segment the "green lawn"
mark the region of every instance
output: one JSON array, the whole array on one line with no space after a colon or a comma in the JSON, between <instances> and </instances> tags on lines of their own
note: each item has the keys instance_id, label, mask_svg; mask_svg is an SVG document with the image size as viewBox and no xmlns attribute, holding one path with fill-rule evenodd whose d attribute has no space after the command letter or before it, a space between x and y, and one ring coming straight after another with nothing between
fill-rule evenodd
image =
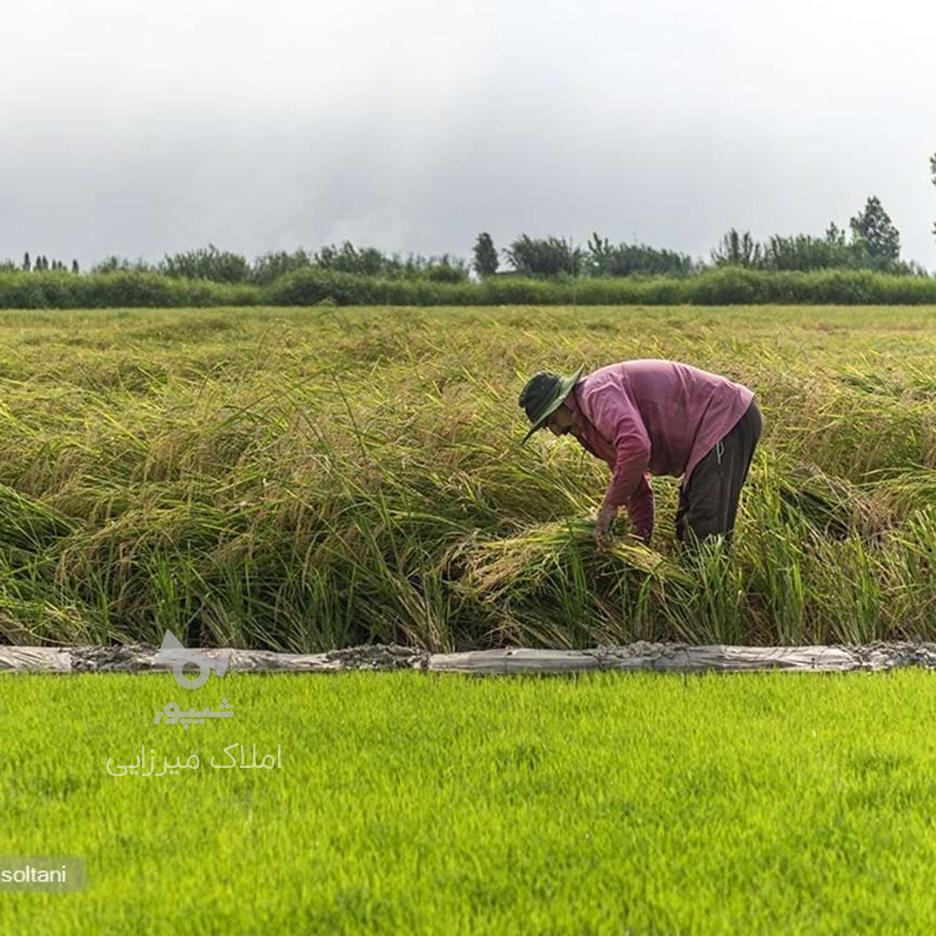
<instances>
[{"instance_id":1,"label":"green lawn","mask_svg":"<svg viewBox=\"0 0 936 936\"><path fill-rule=\"evenodd\" d=\"M72 894L0 893L0 933L223 932L643 933L648 932L929 932L936 917L936 682L930 672L900 671L888 674L676 676L595 674L574 678L474 678L413 673L352 673L328 677L232 674L193 693L179 689L169 674L0 677L0 855L71 855L85 857L88 880L85 891ZM110 776L105 762L128 763L142 746L173 759L196 751L204 766L173 777ZM279 770L213 770L208 760L234 742L282 753ZM224 697L236 715L190 728L153 724L154 713L168 703L217 709Z\"/></svg>"}]
</instances>

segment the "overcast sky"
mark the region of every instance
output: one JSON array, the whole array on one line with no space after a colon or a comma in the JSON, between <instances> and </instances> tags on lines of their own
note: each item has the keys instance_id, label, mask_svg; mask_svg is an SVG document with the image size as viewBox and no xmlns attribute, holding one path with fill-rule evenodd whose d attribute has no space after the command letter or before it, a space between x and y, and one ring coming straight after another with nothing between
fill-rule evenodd
<instances>
[{"instance_id":1,"label":"overcast sky","mask_svg":"<svg viewBox=\"0 0 936 936\"><path fill-rule=\"evenodd\" d=\"M501 248L521 232L586 240L594 229L614 241L640 241L705 257L727 228L749 229L759 240L773 233L822 233L832 219L844 227L871 194L878 196L902 234L903 256L936 270L936 191L929 181L928 158L936 149L936 5L929 0L783 0L641 0L352 0L324 3L307 0L159 0L36 0L3 8L0 31L0 259L38 253L87 265L110 254L150 259L210 243L253 257L270 249L316 248L345 239L391 251L468 255L478 231L488 230Z\"/></svg>"}]
</instances>

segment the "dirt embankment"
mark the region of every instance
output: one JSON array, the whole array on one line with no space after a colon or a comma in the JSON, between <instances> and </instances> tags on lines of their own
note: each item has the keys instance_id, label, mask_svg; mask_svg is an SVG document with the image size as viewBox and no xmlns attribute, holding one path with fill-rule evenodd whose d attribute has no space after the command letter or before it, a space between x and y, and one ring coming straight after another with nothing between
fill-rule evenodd
<instances>
[{"instance_id":1,"label":"dirt embankment","mask_svg":"<svg viewBox=\"0 0 936 936\"><path fill-rule=\"evenodd\" d=\"M730 672L777 670L803 672L883 671L908 666L936 669L936 643L912 642L878 642L861 646L758 647L639 642L621 646L603 646L582 650L508 648L450 653L436 653L395 645L365 645L314 654L293 654L224 648L194 649L183 651L224 667L226 672L295 672L324 673L354 670L383 670L414 669L431 672L457 672L473 674L547 674L605 670L635 671L640 670L683 673L711 671ZM161 672L173 667L157 657L160 649L147 643L113 646L37 647L0 646L0 671L64 673L79 672Z\"/></svg>"}]
</instances>

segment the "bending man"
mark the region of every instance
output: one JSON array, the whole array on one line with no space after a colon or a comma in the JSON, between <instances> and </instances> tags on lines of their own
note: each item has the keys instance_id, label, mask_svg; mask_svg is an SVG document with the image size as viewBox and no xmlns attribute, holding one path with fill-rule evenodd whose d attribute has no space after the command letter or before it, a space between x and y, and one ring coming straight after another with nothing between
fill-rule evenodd
<instances>
[{"instance_id":1,"label":"bending man","mask_svg":"<svg viewBox=\"0 0 936 936\"><path fill-rule=\"evenodd\" d=\"M522 443L541 427L558 436L571 432L588 452L608 462L612 475L596 522L595 539L600 550L609 547L608 534L620 507L626 506L633 533L649 545L655 514L650 475L669 475L681 478L675 533L683 545L720 533L730 542L740 495L763 424L751 390L724 377L685 364L667 360L634 360L608 365L580 379L583 367L566 379L548 372L537 373L525 386L518 401L532 424Z\"/></svg>"}]
</instances>

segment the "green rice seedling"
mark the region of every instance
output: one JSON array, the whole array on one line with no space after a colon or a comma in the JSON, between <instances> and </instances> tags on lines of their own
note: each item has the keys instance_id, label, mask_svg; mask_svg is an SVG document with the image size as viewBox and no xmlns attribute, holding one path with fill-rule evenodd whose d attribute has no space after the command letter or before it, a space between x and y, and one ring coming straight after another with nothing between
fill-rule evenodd
<instances>
[{"instance_id":1,"label":"green rice seedling","mask_svg":"<svg viewBox=\"0 0 936 936\"><path fill-rule=\"evenodd\" d=\"M690 643L713 644L736 644L744 642L746 594L742 569L733 559L728 545L720 535L708 539L687 552L683 558L691 584L680 589L666 605L666 615L680 639Z\"/></svg>"},{"instance_id":2,"label":"green rice seedling","mask_svg":"<svg viewBox=\"0 0 936 936\"><path fill-rule=\"evenodd\" d=\"M924 639L936 614L936 508L932 506L912 512L904 526L890 530L881 545L880 575L883 583L880 610L888 630L909 639Z\"/></svg>"},{"instance_id":3,"label":"green rice seedling","mask_svg":"<svg viewBox=\"0 0 936 936\"><path fill-rule=\"evenodd\" d=\"M789 482L781 465L761 451L755 459L746 493L741 502L739 524L744 531L756 530L756 534L739 537L735 559L751 570L747 585L746 631L756 641L755 633L762 632L765 643L773 639L784 645L797 645L807 641L806 619L808 604L808 594L803 573L804 552L813 528L806 515L791 508Z\"/></svg>"},{"instance_id":4,"label":"green rice seedling","mask_svg":"<svg viewBox=\"0 0 936 936\"><path fill-rule=\"evenodd\" d=\"M0 675L0 724L5 750L0 762L0 852L6 856L73 856L85 859L86 887L72 894L5 892L0 907L1 932L125 932L128 921L145 919L147 933L239 931L259 921L272 932L524 933L529 932L928 932L936 914L935 743L929 720L936 697L932 673L904 670L886 674L708 674L685 679L658 673L585 673L573 678L478 679L407 672L320 675L229 673L198 692L199 707L227 700L237 717L175 732L151 719L178 691L171 674ZM276 769L211 769L231 744L282 757ZM155 776L113 776L144 748L156 763ZM192 753L200 767L160 776L160 761L183 762Z\"/></svg>"},{"instance_id":5,"label":"green rice seedling","mask_svg":"<svg viewBox=\"0 0 936 936\"><path fill-rule=\"evenodd\" d=\"M801 541L787 537L778 531L766 531L758 539L759 559L764 607L762 613L771 624L777 640L783 645L799 645L807 642L806 631L806 613L808 602L808 595L803 574L803 555Z\"/></svg>"},{"instance_id":6,"label":"green rice seedling","mask_svg":"<svg viewBox=\"0 0 936 936\"><path fill-rule=\"evenodd\" d=\"M808 553L809 557L807 564L813 606L822 625L829 635L831 641L837 643L868 643L881 630L880 626L883 618L883 588L880 550L876 547L865 545L860 537L852 535L840 542L816 541Z\"/></svg>"}]
</instances>

